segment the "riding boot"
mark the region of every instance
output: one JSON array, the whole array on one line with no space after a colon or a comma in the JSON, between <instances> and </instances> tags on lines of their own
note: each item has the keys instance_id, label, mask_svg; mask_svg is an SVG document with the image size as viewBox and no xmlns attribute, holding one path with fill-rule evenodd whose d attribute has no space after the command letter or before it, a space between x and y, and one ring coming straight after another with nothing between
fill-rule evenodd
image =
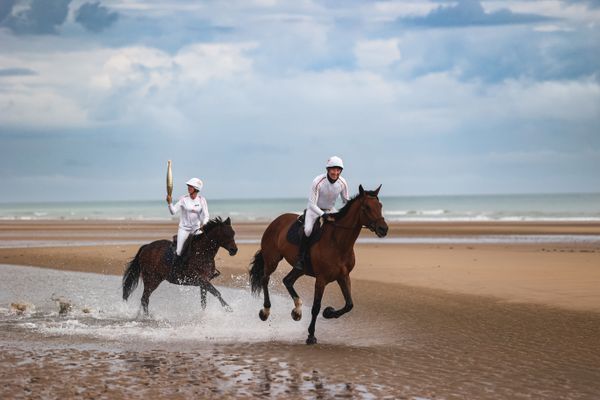
<instances>
[{"instance_id":1,"label":"riding boot","mask_svg":"<svg viewBox=\"0 0 600 400\"><path fill-rule=\"evenodd\" d=\"M181 271L183 266L182 257L178 255L175 255L175 257L173 261L171 272L171 276L176 280Z\"/></svg>"},{"instance_id":2,"label":"riding boot","mask_svg":"<svg viewBox=\"0 0 600 400\"><path fill-rule=\"evenodd\" d=\"M302 235L299 248L299 257L294 267L295 268L300 270L304 270L304 267L306 263L307 254L309 238L303 232Z\"/></svg>"}]
</instances>

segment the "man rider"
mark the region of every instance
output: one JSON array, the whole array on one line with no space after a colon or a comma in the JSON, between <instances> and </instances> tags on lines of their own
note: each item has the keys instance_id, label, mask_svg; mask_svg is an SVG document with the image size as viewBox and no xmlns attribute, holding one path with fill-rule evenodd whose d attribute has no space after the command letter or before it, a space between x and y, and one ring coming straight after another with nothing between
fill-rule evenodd
<instances>
[{"instance_id":1,"label":"man rider","mask_svg":"<svg viewBox=\"0 0 600 400\"><path fill-rule=\"evenodd\" d=\"M348 185L345 179L341 177L341 173L344 167L342 159L337 156L332 156L327 160L326 167L326 173L319 175L313 180L307 206L304 225L304 234L301 239L299 257L297 262L293 267L302 270L305 264L309 239L316 221L320 216L325 221L333 221L333 217L328 214L336 212L335 203L339 195L345 204L349 199Z\"/></svg>"}]
</instances>

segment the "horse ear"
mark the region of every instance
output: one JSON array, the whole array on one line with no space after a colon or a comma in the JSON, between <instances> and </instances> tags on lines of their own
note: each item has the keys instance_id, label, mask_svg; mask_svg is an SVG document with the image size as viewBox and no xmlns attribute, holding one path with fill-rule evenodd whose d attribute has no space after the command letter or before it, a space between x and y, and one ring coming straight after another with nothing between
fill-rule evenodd
<instances>
[{"instance_id":1,"label":"horse ear","mask_svg":"<svg viewBox=\"0 0 600 400\"><path fill-rule=\"evenodd\" d=\"M359 187L359 194L362 195L364 194L364 190L362 186L362 184L360 184Z\"/></svg>"},{"instance_id":2,"label":"horse ear","mask_svg":"<svg viewBox=\"0 0 600 400\"><path fill-rule=\"evenodd\" d=\"M377 195L378 197L378 194L382 186L381 183L378 188L374 191L376 197Z\"/></svg>"},{"instance_id":3,"label":"horse ear","mask_svg":"<svg viewBox=\"0 0 600 400\"><path fill-rule=\"evenodd\" d=\"M231 225L231 220L229 216L224 222L226 225Z\"/></svg>"}]
</instances>

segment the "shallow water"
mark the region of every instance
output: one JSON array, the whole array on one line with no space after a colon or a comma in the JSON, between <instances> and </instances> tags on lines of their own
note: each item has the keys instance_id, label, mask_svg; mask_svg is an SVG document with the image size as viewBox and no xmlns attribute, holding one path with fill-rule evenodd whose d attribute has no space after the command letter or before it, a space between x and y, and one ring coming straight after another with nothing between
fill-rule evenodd
<instances>
[{"instance_id":1,"label":"shallow water","mask_svg":"<svg viewBox=\"0 0 600 400\"><path fill-rule=\"evenodd\" d=\"M234 278L229 287L218 287L234 311L226 313L210 294L206 311L201 309L198 289L163 283L150 298L150 318L139 316L140 287L126 304L121 300L120 277L94 274L0 265L0 394L0 398L140 398L144 397L195 398L327 398L490 399L523 398L548 399L595 399L600 391L600 316L596 314L568 312L532 306L500 304L490 299L457 296L382 284L356 282L354 288L356 308L340 320L317 319L318 346L304 345L311 301L305 298L304 319L296 323L288 316L293 305L279 282L273 284L272 313L268 323L257 319L262 300L250 296L245 276ZM341 305L335 289L324 304ZM60 301L71 306L69 312L59 314Z\"/></svg>"},{"instance_id":2,"label":"shallow water","mask_svg":"<svg viewBox=\"0 0 600 400\"><path fill-rule=\"evenodd\" d=\"M357 240L357 244L378 244L387 245L402 244L556 244L560 243L587 244L595 245L600 244L600 235L581 234L577 235L548 234L542 235L535 235L522 234L518 235L480 235L435 237L429 236L394 237L379 238L373 237L362 237ZM112 245L141 245L147 243L147 240L91 240L38 239L24 240L7 239L0 242L0 249L5 248L70 247ZM259 244L261 239L236 239L236 244ZM35 233L39 237L45 236Z\"/></svg>"}]
</instances>

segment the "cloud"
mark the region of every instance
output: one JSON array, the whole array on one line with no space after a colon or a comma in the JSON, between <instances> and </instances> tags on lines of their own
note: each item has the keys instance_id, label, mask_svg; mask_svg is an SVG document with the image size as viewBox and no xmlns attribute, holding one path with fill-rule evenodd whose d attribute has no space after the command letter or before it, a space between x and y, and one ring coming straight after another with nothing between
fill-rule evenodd
<instances>
[{"instance_id":1,"label":"cloud","mask_svg":"<svg viewBox=\"0 0 600 400\"><path fill-rule=\"evenodd\" d=\"M207 181L208 196L232 196L232 185L245 195L305 195L302 180L310 181L328 155L338 153L348 162L348 176L354 191L360 182L371 188L383 182L386 194L476 191L511 190L549 190L552 182L538 180L545 175L556 181L556 189L599 187L600 138L597 134L600 75L599 11L577 4L554 1L492 2L408 1L363 2L297 2L279 2L260 8L239 0L224 7L219 2L111 0L76 0L69 3L70 16L57 28L61 35L15 36L5 23L0 32L0 174L14 177L14 199L27 198L28 176L60 175L68 179L56 182L64 193L77 186L79 198L114 195L133 199L148 182L140 183L140 177L164 177L164 160L173 159L182 178L200 173ZM399 29L389 21L419 20L434 27L431 17L462 12L462 29ZM14 6L2 1L5 22L30 10L31 0L20 0ZM90 19L104 29L100 34L88 34L76 18L86 9L93 10ZM551 17L544 23L515 25L516 15ZM59 199L65 197L49 183L42 191ZM571 164L579 179L571 185L565 171ZM289 180L289 171L272 165L295 165L294 180ZM91 178L102 182L91 191L84 183ZM529 159L534 175L522 172ZM118 22L110 21L113 10L118 11ZM583 149L592 149L591 156L584 156ZM156 187L163 191L162 179Z\"/></svg>"},{"instance_id":2,"label":"cloud","mask_svg":"<svg viewBox=\"0 0 600 400\"><path fill-rule=\"evenodd\" d=\"M566 0L566 2L571 3L581 3L586 5L590 8L600 8L600 0Z\"/></svg>"},{"instance_id":3,"label":"cloud","mask_svg":"<svg viewBox=\"0 0 600 400\"><path fill-rule=\"evenodd\" d=\"M109 9L103 6L98 1L93 3L87 3L82 5L76 12L75 20L88 30L94 32L100 32L109 27L118 19L118 13L109 11Z\"/></svg>"},{"instance_id":4,"label":"cloud","mask_svg":"<svg viewBox=\"0 0 600 400\"><path fill-rule=\"evenodd\" d=\"M3 68L5 69L0 69L0 77L7 76L31 76L36 75L38 74L34 71L30 69L26 68Z\"/></svg>"},{"instance_id":5,"label":"cloud","mask_svg":"<svg viewBox=\"0 0 600 400\"><path fill-rule=\"evenodd\" d=\"M510 25L546 21L551 20L548 17L535 14L519 13L515 13L507 9L502 9L491 12L486 12L478 0L461 0L456 5L446 6L439 6L424 17L416 17L400 18L395 21L402 24L419 26L442 27L486 26L506 25Z\"/></svg>"},{"instance_id":6,"label":"cloud","mask_svg":"<svg viewBox=\"0 0 600 400\"><path fill-rule=\"evenodd\" d=\"M0 23L7 17L12 13L13 7L16 2L16 0L4 0L0 2Z\"/></svg>"},{"instance_id":7,"label":"cloud","mask_svg":"<svg viewBox=\"0 0 600 400\"><path fill-rule=\"evenodd\" d=\"M354 52L359 66L366 69L388 66L401 59L401 55L398 46L398 41L394 39L389 40L360 41L356 44Z\"/></svg>"},{"instance_id":8,"label":"cloud","mask_svg":"<svg viewBox=\"0 0 600 400\"><path fill-rule=\"evenodd\" d=\"M20 34L57 34L57 27L63 24L67 18L69 5L72 0L32 0L29 7L15 14L10 14L15 2L9 1L7 8L10 7L9 15L5 18L2 24L10 29L13 33ZM6 8L0 11L5 13Z\"/></svg>"}]
</instances>

